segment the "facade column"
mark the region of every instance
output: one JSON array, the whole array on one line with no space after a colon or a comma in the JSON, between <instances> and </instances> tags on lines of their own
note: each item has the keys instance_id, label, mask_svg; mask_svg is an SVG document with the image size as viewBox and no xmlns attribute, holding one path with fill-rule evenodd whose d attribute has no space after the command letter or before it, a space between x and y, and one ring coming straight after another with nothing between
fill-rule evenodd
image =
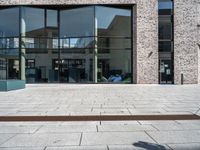
<instances>
[{"instance_id":1,"label":"facade column","mask_svg":"<svg viewBox=\"0 0 200 150\"><path fill-rule=\"evenodd\" d=\"M21 23L20 30L21 28L20 32L21 31L20 35L21 33L21 41L20 46L21 44L20 48L21 46L21 52L20 50L21 54L21 59L20 57L21 62L20 65L21 63L20 69L21 67L21 80L26 80L25 73L25 55L26 51L25 46L25 41L26 29L26 25L24 17L24 10L23 8L19 8L21 9L20 14L21 12L21 17L20 19Z\"/></svg>"},{"instance_id":2,"label":"facade column","mask_svg":"<svg viewBox=\"0 0 200 150\"><path fill-rule=\"evenodd\" d=\"M174 83L177 84L182 84L181 82L183 81L183 84L196 84L198 83L198 71L199 65L198 54L197 35L198 31L197 20L197 6L196 0L185 1L181 0L175 0L174 3Z\"/></svg>"},{"instance_id":3,"label":"facade column","mask_svg":"<svg viewBox=\"0 0 200 150\"><path fill-rule=\"evenodd\" d=\"M136 39L136 44L134 47L135 49L133 55L135 57L133 63L133 71L135 76L137 76L133 78L133 82L139 84L158 84L158 77L159 79L158 72L159 68L158 67L159 62L158 59L158 11L158 0L137 0L137 4L136 9L137 7L136 13L137 17L136 18L137 25L136 30L136 35L134 36Z\"/></svg>"},{"instance_id":4,"label":"facade column","mask_svg":"<svg viewBox=\"0 0 200 150\"><path fill-rule=\"evenodd\" d=\"M94 61L93 65L93 69L94 73L93 71L94 78L93 76L94 82L95 83L99 82L98 81L97 79L98 77L97 78L98 70L98 49L97 45L98 41L98 36L97 38L98 34L97 22L98 24L96 16L95 18L95 40L94 38L95 41L94 50L93 63Z\"/></svg>"}]
</instances>

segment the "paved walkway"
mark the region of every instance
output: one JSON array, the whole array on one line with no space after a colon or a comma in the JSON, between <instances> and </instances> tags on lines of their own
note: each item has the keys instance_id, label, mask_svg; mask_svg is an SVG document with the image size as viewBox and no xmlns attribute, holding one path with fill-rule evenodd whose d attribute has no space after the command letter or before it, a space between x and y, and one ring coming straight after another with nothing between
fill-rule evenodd
<instances>
[{"instance_id":1,"label":"paved walkway","mask_svg":"<svg viewBox=\"0 0 200 150\"><path fill-rule=\"evenodd\" d=\"M0 122L0 149L3 150L173 150L200 150L200 121L120 121L113 122L108 121L106 122L28 122L9 122Z\"/></svg>"},{"instance_id":2,"label":"paved walkway","mask_svg":"<svg viewBox=\"0 0 200 150\"><path fill-rule=\"evenodd\" d=\"M164 85L94 85L52 84L48 85L38 84L36 85L27 85L27 89L8 92L0 92L0 116L25 115L23 116L34 115L106 115L140 115L149 114L153 115L176 114L195 114L200 115L199 109L200 105L200 85L186 85L182 86ZM200 150L200 120L169 120L167 121L99 121L77 122L0 122L0 150Z\"/></svg>"},{"instance_id":3,"label":"paved walkway","mask_svg":"<svg viewBox=\"0 0 200 150\"><path fill-rule=\"evenodd\" d=\"M102 84L95 85L87 84L89 85L67 84L36 84L34 85L27 85L27 89L8 92L0 92L0 116L18 115L22 116L27 115L50 115L48 116L57 115L106 115L143 115L150 114L148 115L177 114L200 114L200 92L200 85L186 85L182 86L166 85L100 85Z\"/></svg>"}]
</instances>

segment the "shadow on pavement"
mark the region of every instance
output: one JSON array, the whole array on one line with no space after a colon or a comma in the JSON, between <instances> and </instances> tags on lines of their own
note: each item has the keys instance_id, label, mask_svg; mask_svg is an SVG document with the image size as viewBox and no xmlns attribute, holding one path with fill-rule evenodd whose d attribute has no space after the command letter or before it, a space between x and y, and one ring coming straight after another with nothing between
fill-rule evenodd
<instances>
[{"instance_id":1,"label":"shadow on pavement","mask_svg":"<svg viewBox=\"0 0 200 150\"><path fill-rule=\"evenodd\" d=\"M153 143L144 142L142 141L138 141L138 142L133 144L134 146L146 149L147 150L167 150L164 146Z\"/></svg>"}]
</instances>

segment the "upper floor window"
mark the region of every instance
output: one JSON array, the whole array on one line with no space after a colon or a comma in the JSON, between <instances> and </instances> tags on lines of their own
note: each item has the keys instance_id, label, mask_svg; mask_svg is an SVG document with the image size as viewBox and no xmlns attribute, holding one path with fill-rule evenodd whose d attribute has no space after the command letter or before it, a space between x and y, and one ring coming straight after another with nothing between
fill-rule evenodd
<instances>
[{"instance_id":1,"label":"upper floor window","mask_svg":"<svg viewBox=\"0 0 200 150\"><path fill-rule=\"evenodd\" d=\"M172 14L173 4L172 0L159 0L158 9L159 7L159 15L171 15Z\"/></svg>"}]
</instances>

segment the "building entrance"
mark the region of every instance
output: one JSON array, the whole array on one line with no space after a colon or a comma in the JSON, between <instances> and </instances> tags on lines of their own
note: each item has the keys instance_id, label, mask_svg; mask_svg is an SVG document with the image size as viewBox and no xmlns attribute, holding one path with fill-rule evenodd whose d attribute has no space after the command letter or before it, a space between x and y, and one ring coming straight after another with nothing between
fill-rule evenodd
<instances>
[{"instance_id":1,"label":"building entrance","mask_svg":"<svg viewBox=\"0 0 200 150\"><path fill-rule=\"evenodd\" d=\"M173 82L172 69L172 65L171 60L162 60L161 58L160 63L160 84L172 84Z\"/></svg>"}]
</instances>

